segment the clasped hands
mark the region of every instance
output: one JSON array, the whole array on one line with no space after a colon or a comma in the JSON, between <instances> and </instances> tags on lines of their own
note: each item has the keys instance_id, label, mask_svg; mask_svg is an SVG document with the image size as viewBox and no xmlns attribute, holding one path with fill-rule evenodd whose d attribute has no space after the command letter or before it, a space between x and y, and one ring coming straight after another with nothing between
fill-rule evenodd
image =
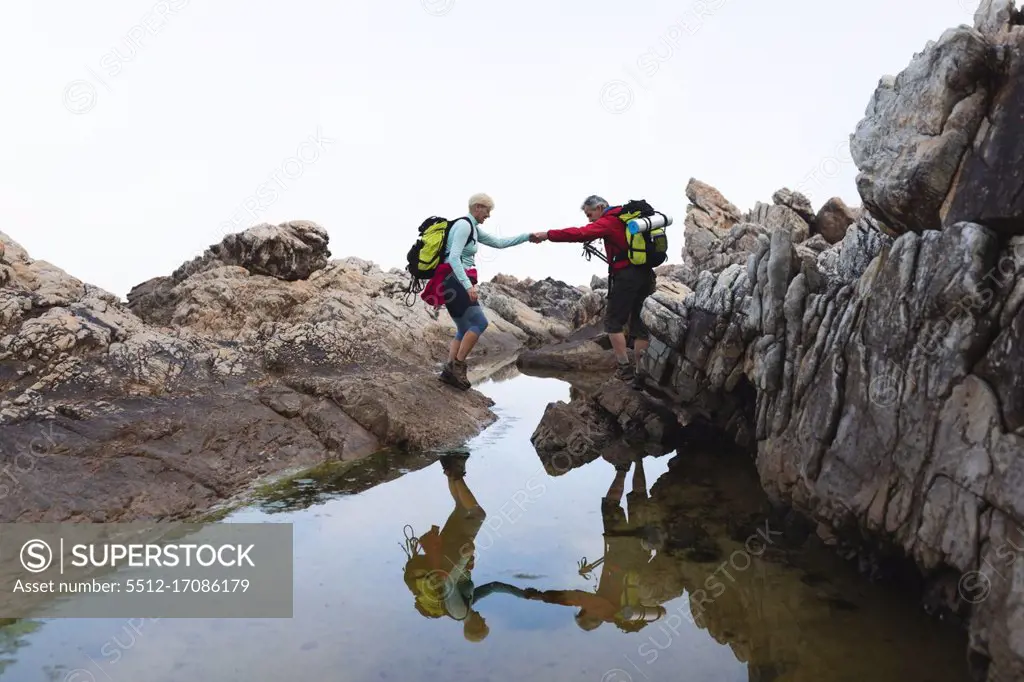
<instances>
[{"instance_id":1,"label":"clasped hands","mask_svg":"<svg viewBox=\"0 0 1024 682\"><path fill-rule=\"evenodd\" d=\"M538 232L530 234L529 241L533 243L540 243L548 240L547 232Z\"/></svg>"}]
</instances>

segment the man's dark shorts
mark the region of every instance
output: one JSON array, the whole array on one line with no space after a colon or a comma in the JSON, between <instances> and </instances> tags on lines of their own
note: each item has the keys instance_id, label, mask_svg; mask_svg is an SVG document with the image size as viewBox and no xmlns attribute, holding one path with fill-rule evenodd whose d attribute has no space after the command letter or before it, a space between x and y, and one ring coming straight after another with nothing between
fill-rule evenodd
<instances>
[{"instance_id":1,"label":"man's dark shorts","mask_svg":"<svg viewBox=\"0 0 1024 682\"><path fill-rule=\"evenodd\" d=\"M655 291L656 283L656 276L653 269L630 266L616 272L611 276L610 291L608 298L605 319L605 331L609 333L619 333L624 331L624 327L628 324L630 337L636 340L649 340L649 332L640 315L645 299Z\"/></svg>"}]
</instances>

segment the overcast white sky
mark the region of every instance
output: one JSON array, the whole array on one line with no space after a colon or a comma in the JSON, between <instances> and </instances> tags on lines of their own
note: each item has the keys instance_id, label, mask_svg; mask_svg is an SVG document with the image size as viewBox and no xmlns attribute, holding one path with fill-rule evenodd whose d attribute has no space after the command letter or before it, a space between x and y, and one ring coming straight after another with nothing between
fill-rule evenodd
<instances>
[{"instance_id":1,"label":"overcast white sky","mask_svg":"<svg viewBox=\"0 0 1024 682\"><path fill-rule=\"evenodd\" d=\"M693 176L716 186L743 211L783 186L802 187L816 207L835 194L859 206L847 142L882 74L895 74L945 28L971 22L976 0L862 0L855 4L800 0L767 3L748 0L615 1L609 0L378 0L250 2L239 0L107 0L99 3L45 0L7 0L0 30L5 130L0 142L0 195L5 231L39 258L123 297L133 285L170 272L224 235L258 223L308 218L329 230L333 257L355 255L400 268L419 222L430 214L459 215L472 192L488 191L498 204L487 227L504 235L585 224L579 205L586 195L599 192L613 202L642 197L674 217L672 262L679 262L687 180ZM586 283L605 266L581 259L577 245L527 244L500 252L483 248L479 264L485 280L500 272Z\"/></svg>"}]
</instances>

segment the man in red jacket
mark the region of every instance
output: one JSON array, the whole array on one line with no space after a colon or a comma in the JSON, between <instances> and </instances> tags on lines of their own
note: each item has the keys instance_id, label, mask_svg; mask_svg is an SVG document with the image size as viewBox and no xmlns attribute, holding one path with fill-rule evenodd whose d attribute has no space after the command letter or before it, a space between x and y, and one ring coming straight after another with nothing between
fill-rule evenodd
<instances>
[{"instance_id":1,"label":"man in red jacket","mask_svg":"<svg viewBox=\"0 0 1024 682\"><path fill-rule=\"evenodd\" d=\"M635 373L629 363L624 327L628 324L630 334L634 341L634 353L638 362L649 345L649 332L640 315L645 299L655 291L656 276L652 268L632 265L628 259L625 224L617 217L622 207L610 207L606 200L596 195L590 195L580 207L591 222L587 226L567 228L534 233L530 240L538 243L547 240L554 242L586 242L602 238L609 265L609 291L604 322L618 363L616 376L625 380L633 379L636 386L641 387L643 380L638 368Z\"/></svg>"}]
</instances>

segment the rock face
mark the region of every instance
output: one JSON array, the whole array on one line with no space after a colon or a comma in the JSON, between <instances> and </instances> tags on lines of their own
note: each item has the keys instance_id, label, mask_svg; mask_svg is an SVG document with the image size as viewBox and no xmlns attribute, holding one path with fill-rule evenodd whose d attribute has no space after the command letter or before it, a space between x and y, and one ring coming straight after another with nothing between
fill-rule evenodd
<instances>
[{"instance_id":1,"label":"rock face","mask_svg":"<svg viewBox=\"0 0 1024 682\"><path fill-rule=\"evenodd\" d=\"M516 278L506 275L497 275L491 281L480 284L480 300L488 308L498 313L505 320L521 328L530 335L529 345L536 346L554 340L565 340L576 330L591 324L603 317L605 302L605 292L594 292L571 286L551 278L535 281L529 279L519 282Z\"/></svg>"},{"instance_id":2,"label":"rock face","mask_svg":"<svg viewBox=\"0 0 1024 682\"><path fill-rule=\"evenodd\" d=\"M947 610L969 619L971 671L978 680L1024 680L1024 380L1024 225L1020 221L1020 115L1015 108L1021 78L1014 76L1023 37L1019 13L1006 2L984 2L975 27L952 29L925 49L898 78L884 78L851 142L866 212L846 227L842 240L826 248L802 240L801 215L786 202L758 206L739 220L735 211L719 210L715 222L706 208L694 206L694 240L684 254L692 294L681 297L658 293L648 300L643 316L656 338L644 362L659 391L754 451L761 484L774 500L796 508L818 522L820 534L875 555L910 558ZM700 190L701 205L732 206L715 192Z\"/></svg>"},{"instance_id":3,"label":"rock face","mask_svg":"<svg viewBox=\"0 0 1024 682\"><path fill-rule=\"evenodd\" d=\"M848 227L860 218L860 211L847 206L841 198L836 197L831 199L819 210L812 223L812 231L816 234L820 234L828 244L834 244L844 239Z\"/></svg>"},{"instance_id":4,"label":"rock face","mask_svg":"<svg viewBox=\"0 0 1024 682\"><path fill-rule=\"evenodd\" d=\"M686 188L686 195L690 202L685 219L684 239L687 251L693 259L693 268L701 268L705 262L710 261L720 249L721 240L729 236L731 228L741 221L741 215L737 208L725 199L719 191L707 184L692 178ZM695 276L695 271L691 268L682 281L686 282Z\"/></svg>"},{"instance_id":5,"label":"rock face","mask_svg":"<svg viewBox=\"0 0 1024 682\"><path fill-rule=\"evenodd\" d=\"M971 622L973 659L981 675L991 660L994 679L1019 679L1024 651L1018 644L1023 562L1011 565L1005 549L1024 545L1019 529L1024 526L1024 399L1020 381L1024 316L1024 236L1004 244L993 229L969 222L892 241L866 218L849 227L845 239L812 259L803 259L787 228L760 235L745 267L734 263L717 272L702 272L691 296L653 295L643 315L655 338L644 364L660 389L677 404L693 409L741 444L754 447L762 484L774 499L799 508L841 537L871 538L912 558L926 577L937 582L998 566L1006 581L987 575L986 599L975 606ZM969 615L979 586L969 595L947 605L962 615Z\"/></svg>"},{"instance_id":6,"label":"rock face","mask_svg":"<svg viewBox=\"0 0 1024 682\"><path fill-rule=\"evenodd\" d=\"M989 86L995 67L989 43L975 29L960 27L948 31L937 41L915 56L909 67L896 78L886 77L882 79L851 141L851 154L861 172L856 181L866 207L878 218L898 232L938 229L941 225L940 211L964 155L981 125L991 97Z\"/></svg>"},{"instance_id":7,"label":"rock face","mask_svg":"<svg viewBox=\"0 0 1024 682\"><path fill-rule=\"evenodd\" d=\"M897 78L883 77L851 141L851 153L860 170L858 186L868 211L897 232L937 229L970 220L1007 234L1018 234L1024 227L1024 177L1019 164L1024 148L1019 132L1024 108L1024 25L1011 0L983 0L975 16L975 26L951 29L926 47Z\"/></svg>"},{"instance_id":8,"label":"rock face","mask_svg":"<svg viewBox=\"0 0 1024 682\"><path fill-rule=\"evenodd\" d=\"M1019 162L1024 155L1024 139L1020 134L1024 111L1024 25L1024 20L1010 0L984 0L976 16L976 28L984 34L988 43L994 47L995 65L990 88L994 94L989 110L972 140L946 203L944 222L950 224L965 220L972 220L989 226L1004 234L1019 234L1024 232L1024 173Z\"/></svg>"},{"instance_id":9,"label":"rock face","mask_svg":"<svg viewBox=\"0 0 1024 682\"><path fill-rule=\"evenodd\" d=\"M152 324L170 325L176 323L169 315L173 310L174 288L199 273L221 270L226 266L234 266L244 269L249 275L263 275L285 281L307 280L313 273L326 267L330 254L328 247L328 234L320 225L307 221L293 221L277 226L262 224L240 233L227 235L221 243L212 246L202 255L184 264L168 277L159 277L135 287L128 297L130 310Z\"/></svg>"},{"instance_id":10,"label":"rock face","mask_svg":"<svg viewBox=\"0 0 1024 682\"><path fill-rule=\"evenodd\" d=\"M799 217L806 223L811 224L815 221L815 213L808 198L801 193L792 191L787 188L783 188L773 195L773 204L785 206L796 212Z\"/></svg>"},{"instance_id":11,"label":"rock face","mask_svg":"<svg viewBox=\"0 0 1024 682\"><path fill-rule=\"evenodd\" d=\"M73 278L49 263L32 260L13 239L0 232L0 459L5 467L0 482L0 521L126 520L143 517L182 518L229 496L259 476L334 459L351 460L387 446L419 450L461 443L494 419L489 399L474 391L462 392L438 382L435 375L455 330L445 310L435 319L420 301L405 305L408 276L355 258L328 261L327 232L315 223L296 221L277 226L261 225L227 238L173 273L134 287L125 306L115 296ZM505 287L519 292L515 313L535 323L525 329L487 308L491 324L474 355L493 370L527 344L553 340L572 331L573 318L587 319L586 292L547 281L520 291L507 279Z\"/></svg>"},{"instance_id":12,"label":"rock face","mask_svg":"<svg viewBox=\"0 0 1024 682\"><path fill-rule=\"evenodd\" d=\"M802 194L785 189L776 192L772 204L758 203L752 210L743 215L715 189L697 179L691 179L685 191L692 204L687 209L685 239L684 264L676 275L686 286L692 288L696 285L700 273L708 270L717 272L733 264L745 264L748 253L755 247L760 235L768 235L775 229L788 231L795 244L808 239L814 215L809 202Z\"/></svg>"},{"instance_id":13,"label":"rock face","mask_svg":"<svg viewBox=\"0 0 1024 682\"><path fill-rule=\"evenodd\" d=\"M892 240L867 216L850 226L843 241L807 259L784 227L759 234L745 266L732 262L717 272L702 271L691 295L678 298L658 292L648 302L643 315L655 338L645 362L649 373L673 402L698 412L740 444L755 447L762 484L774 499L795 506L843 537L870 537L913 558L924 575L937 582L995 566L1010 579L998 583L995 574L984 579L991 589L972 615L972 652L979 671L989 665L1014 680L1024 662L1024 650L1015 644L1021 583L1015 583L1005 550L1016 542L1024 522L1024 425L1020 328L1024 328L1024 236L1003 243L996 231L971 222ZM976 592L957 600L954 587L951 609L969 616ZM736 250L723 252L724 262L740 258Z\"/></svg>"},{"instance_id":14,"label":"rock face","mask_svg":"<svg viewBox=\"0 0 1024 682\"><path fill-rule=\"evenodd\" d=\"M833 281L847 283L857 279L867 268L871 261L885 249L892 245L893 239L879 229L878 224L869 216L865 216L852 225L848 226L844 237L837 247L827 249L819 253L815 261L818 272Z\"/></svg>"}]
</instances>

